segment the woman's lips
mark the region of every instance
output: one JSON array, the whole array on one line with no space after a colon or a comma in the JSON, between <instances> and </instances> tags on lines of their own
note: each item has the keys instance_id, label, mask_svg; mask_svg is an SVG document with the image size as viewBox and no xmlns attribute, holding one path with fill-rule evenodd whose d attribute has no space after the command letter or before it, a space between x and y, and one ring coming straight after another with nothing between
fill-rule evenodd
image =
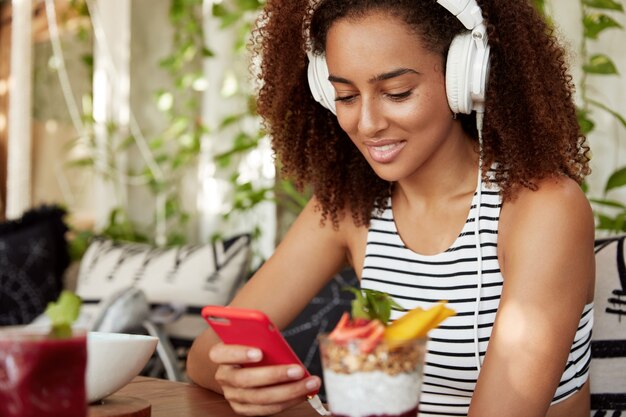
<instances>
[{"instance_id":1,"label":"woman's lips","mask_svg":"<svg viewBox=\"0 0 626 417\"><path fill-rule=\"evenodd\" d=\"M406 144L406 141L380 141L382 142L369 143L365 143L371 158L378 163L391 163L400 152Z\"/></svg>"}]
</instances>

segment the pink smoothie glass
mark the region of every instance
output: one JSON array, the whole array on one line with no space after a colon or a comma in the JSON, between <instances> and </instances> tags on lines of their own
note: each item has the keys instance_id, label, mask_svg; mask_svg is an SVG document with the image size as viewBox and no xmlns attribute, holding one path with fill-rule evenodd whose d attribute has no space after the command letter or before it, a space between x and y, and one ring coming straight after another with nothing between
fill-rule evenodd
<instances>
[{"instance_id":1,"label":"pink smoothie glass","mask_svg":"<svg viewBox=\"0 0 626 417\"><path fill-rule=\"evenodd\" d=\"M53 338L48 335L48 329L35 329L19 327L0 327L0 417L87 417L87 406L85 386L85 376L87 357L86 332L74 330L72 337L64 338Z\"/></svg>"}]
</instances>

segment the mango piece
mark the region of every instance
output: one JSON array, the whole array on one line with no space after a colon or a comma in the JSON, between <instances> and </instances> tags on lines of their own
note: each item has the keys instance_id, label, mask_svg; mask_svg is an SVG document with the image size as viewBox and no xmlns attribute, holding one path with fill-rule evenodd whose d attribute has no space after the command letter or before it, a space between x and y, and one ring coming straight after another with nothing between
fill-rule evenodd
<instances>
[{"instance_id":1,"label":"mango piece","mask_svg":"<svg viewBox=\"0 0 626 417\"><path fill-rule=\"evenodd\" d=\"M446 302L440 302L425 311L418 307L409 311L403 316L386 327L383 338L389 342L396 342L420 338L426 336L431 329L436 327L445 319L456 314L456 312L446 306Z\"/></svg>"}]
</instances>

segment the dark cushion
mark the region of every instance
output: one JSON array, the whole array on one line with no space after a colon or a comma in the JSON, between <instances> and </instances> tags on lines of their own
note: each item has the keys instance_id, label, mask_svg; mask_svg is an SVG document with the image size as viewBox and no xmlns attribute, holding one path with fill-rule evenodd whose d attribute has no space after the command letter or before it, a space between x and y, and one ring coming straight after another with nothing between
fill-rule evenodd
<instances>
[{"instance_id":1,"label":"dark cushion","mask_svg":"<svg viewBox=\"0 0 626 417\"><path fill-rule=\"evenodd\" d=\"M353 269L347 268L333 278L313 299L299 315L283 332L285 338L311 374L316 375L322 378L322 370L317 339L318 334L331 331L334 327L343 313L350 310L351 302L355 297L351 292L342 290L346 286L359 287L359 282ZM325 393L323 385L319 395L325 402Z\"/></svg>"},{"instance_id":2,"label":"dark cushion","mask_svg":"<svg viewBox=\"0 0 626 417\"><path fill-rule=\"evenodd\" d=\"M45 206L26 212L21 219L0 223L0 326L26 324L30 322L44 311L49 301L56 300L63 286L63 275L70 262L65 235L67 228L63 220L65 210L54 206Z\"/></svg>"}]
</instances>

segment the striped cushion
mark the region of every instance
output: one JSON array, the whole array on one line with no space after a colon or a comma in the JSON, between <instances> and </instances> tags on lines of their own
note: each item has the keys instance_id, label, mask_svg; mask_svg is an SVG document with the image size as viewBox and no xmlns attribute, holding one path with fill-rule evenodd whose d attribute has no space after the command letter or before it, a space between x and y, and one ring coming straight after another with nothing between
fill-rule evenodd
<instances>
[{"instance_id":1,"label":"striped cushion","mask_svg":"<svg viewBox=\"0 0 626 417\"><path fill-rule=\"evenodd\" d=\"M247 276L250 254L250 235L242 235L233 238L205 245L158 248L145 244L116 242L106 239L96 239L90 245L81 262L76 292L83 299L84 305L82 313L88 316L96 312L100 301L128 287L137 287L144 292L153 309L173 307L177 310L182 308L184 312L180 318L166 327L169 337L190 342L207 327L200 314L201 308L208 304L225 304L229 302L237 288L241 285Z\"/></svg>"},{"instance_id":2,"label":"striped cushion","mask_svg":"<svg viewBox=\"0 0 626 417\"><path fill-rule=\"evenodd\" d=\"M626 416L626 290L625 235L616 237L596 240L595 248L596 254L596 268L595 319L592 343L591 382L591 392L592 416L596 417L609 416L613 417Z\"/></svg>"}]
</instances>

